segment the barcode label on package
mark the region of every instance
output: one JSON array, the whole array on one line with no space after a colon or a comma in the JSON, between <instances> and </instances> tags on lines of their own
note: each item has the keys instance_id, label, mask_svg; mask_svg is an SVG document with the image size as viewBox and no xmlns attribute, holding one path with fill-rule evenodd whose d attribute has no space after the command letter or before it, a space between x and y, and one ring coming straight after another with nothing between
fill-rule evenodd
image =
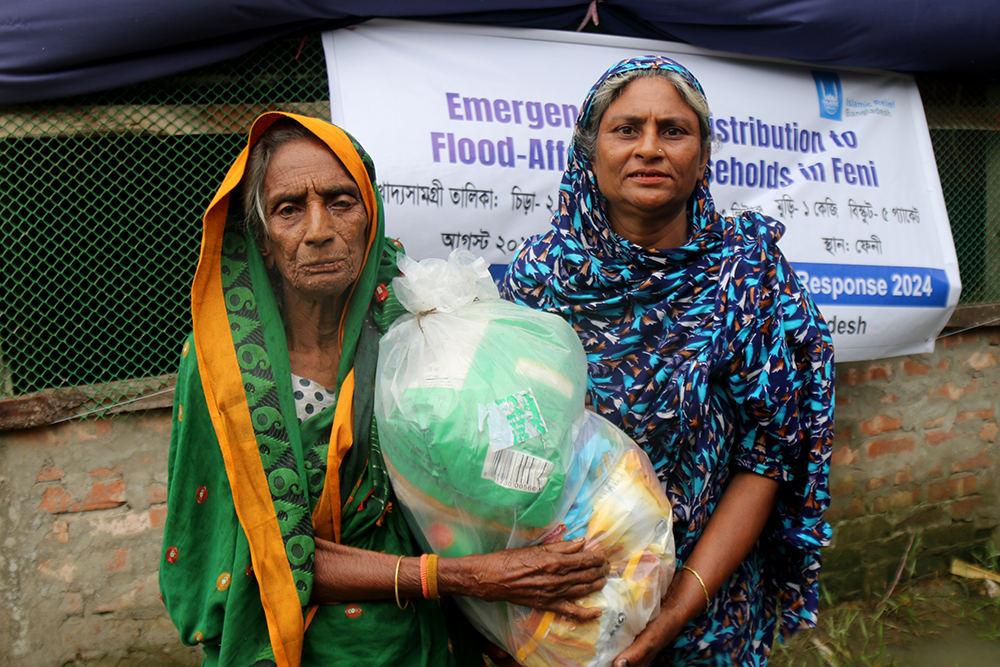
<instances>
[{"instance_id":1,"label":"barcode label on package","mask_svg":"<svg viewBox=\"0 0 1000 667\"><path fill-rule=\"evenodd\" d=\"M490 450L487 455L482 474L482 478L490 480L503 487L532 493L536 493L543 489L553 468L553 463L531 455L509 449Z\"/></svg>"}]
</instances>

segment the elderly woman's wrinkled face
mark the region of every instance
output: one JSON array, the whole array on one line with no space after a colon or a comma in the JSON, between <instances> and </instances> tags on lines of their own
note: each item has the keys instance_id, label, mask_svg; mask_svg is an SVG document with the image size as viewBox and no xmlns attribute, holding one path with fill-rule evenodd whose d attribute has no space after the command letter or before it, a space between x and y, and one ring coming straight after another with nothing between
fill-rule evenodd
<instances>
[{"instance_id":1,"label":"elderly woman's wrinkled face","mask_svg":"<svg viewBox=\"0 0 1000 667\"><path fill-rule=\"evenodd\" d=\"M702 149L698 116L677 92L673 84L663 76L636 78L607 109L600 122L595 153L591 163L600 190L606 199L606 211L615 230L671 224L683 216L686 225L686 203L704 172L710 151Z\"/></svg>"},{"instance_id":2,"label":"elderly woman's wrinkled face","mask_svg":"<svg viewBox=\"0 0 1000 667\"><path fill-rule=\"evenodd\" d=\"M270 238L265 242L263 257L267 268L278 267L287 294L290 289L307 298L322 299L343 295L358 277L365 257L367 245L368 217L360 190L342 163L324 143L317 139L297 139L283 145L274 154L264 181L265 209Z\"/></svg>"}]
</instances>

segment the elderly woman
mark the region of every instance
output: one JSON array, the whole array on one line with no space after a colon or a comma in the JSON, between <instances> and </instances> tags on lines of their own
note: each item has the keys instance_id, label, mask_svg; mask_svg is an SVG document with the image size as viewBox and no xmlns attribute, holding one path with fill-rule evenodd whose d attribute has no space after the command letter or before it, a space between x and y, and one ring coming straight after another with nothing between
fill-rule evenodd
<instances>
[{"instance_id":1,"label":"elderly woman","mask_svg":"<svg viewBox=\"0 0 1000 667\"><path fill-rule=\"evenodd\" d=\"M383 237L383 213L371 159L349 135L323 121L269 112L253 124L247 145L230 170L205 214L202 252L192 291L193 337L184 345L177 386L169 464L168 507L160 580L163 599L186 644L203 644L206 665L430 665L479 664L479 651L465 652L437 597L463 595L505 600L584 618L594 616L571 601L603 586L607 567L603 554L582 551L580 541L453 559L420 557L389 485L372 416L373 381L379 335L402 309L389 288L398 247Z\"/></svg>"},{"instance_id":2,"label":"elderly woman","mask_svg":"<svg viewBox=\"0 0 1000 667\"><path fill-rule=\"evenodd\" d=\"M603 75L583 102L560 192L560 206L548 232L526 240L505 276L504 296L520 303L560 314L577 329L589 359L588 399L596 411L624 428L648 453L672 503L679 569L656 618L615 661L616 667L656 664L697 665L758 665L767 663L780 604L783 632L816 624L819 551L831 534L822 517L828 503L827 480L833 409L833 349L824 321L775 244L783 231L781 223L750 211L735 220L718 215L709 190L711 142L708 105L700 84L688 70L667 58L650 56L620 62Z\"/></svg>"}]
</instances>

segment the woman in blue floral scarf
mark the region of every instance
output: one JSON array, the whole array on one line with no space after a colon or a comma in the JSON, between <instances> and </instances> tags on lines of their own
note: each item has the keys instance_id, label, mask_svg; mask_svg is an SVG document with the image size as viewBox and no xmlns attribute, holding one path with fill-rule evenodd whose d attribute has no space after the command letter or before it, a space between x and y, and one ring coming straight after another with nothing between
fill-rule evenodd
<instances>
[{"instance_id":1,"label":"woman in blue floral scarf","mask_svg":"<svg viewBox=\"0 0 1000 667\"><path fill-rule=\"evenodd\" d=\"M624 428L648 453L672 503L679 569L656 618L615 661L615 667L655 664L696 665L762 665L767 663L776 626L785 634L816 624L819 548L828 544L830 529L822 516L829 503L828 475L833 419L833 348L822 317L776 245L784 229L777 220L749 211L734 219L717 214L709 189L711 142L708 105L701 85L687 69L666 57L646 56L617 63L594 85L582 106L560 191L560 204L549 231L526 240L508 270L503 291L510 300L563 315L576 329L589 356L589 401L596 411Z\"/></svg>"}]
</instances>

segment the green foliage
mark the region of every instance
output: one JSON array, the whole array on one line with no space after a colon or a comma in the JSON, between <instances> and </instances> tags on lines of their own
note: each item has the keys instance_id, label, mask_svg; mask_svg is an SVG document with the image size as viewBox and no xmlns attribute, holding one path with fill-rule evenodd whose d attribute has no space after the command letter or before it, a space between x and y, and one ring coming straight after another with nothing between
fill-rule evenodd
<instances>
[{"instance_id":1,"label":"green foliage","mask_svg":"<svg viewBox=\"0 0 1000 667\"><path fill-rule=\"evenodd\" d=\"M982 664L1000 664L996 662L982 662L984 656L1000 656L1000 598L989 599L982 581L950 578L923 582L897 591L884 603L871 604L855 602L832 604L829 594L823 594L818 627L798 634L785 644L776 645L770 664L775 667L977 667ZM987 557L996 559L995 551Z\"/></svg>"}]
</instances>

